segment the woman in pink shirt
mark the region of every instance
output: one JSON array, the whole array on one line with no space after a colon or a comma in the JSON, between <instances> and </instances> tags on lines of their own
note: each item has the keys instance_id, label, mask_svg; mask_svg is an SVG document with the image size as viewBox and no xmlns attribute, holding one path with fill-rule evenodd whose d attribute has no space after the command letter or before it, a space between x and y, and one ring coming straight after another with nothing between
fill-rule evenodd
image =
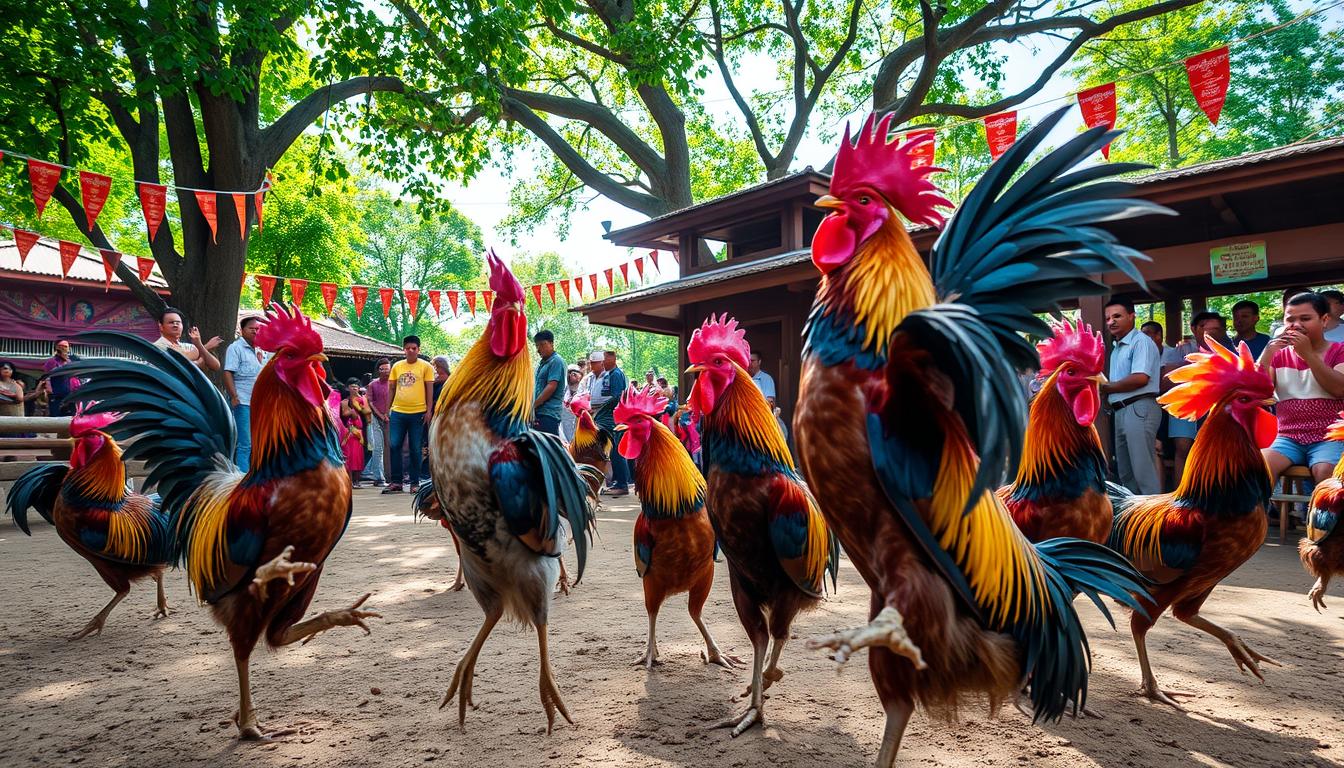
<instances>
[{"instance_id":1,"label":"woman in pink shirt","mask_svg":"<svg viewBox=\"0 0 1344 768\"><path fill-rule=\"evenodd\" d=\"M1324 336L1328 304L1325 298L1315 292L1304 292L1290 298L1285 308L1285 328L1281 335L1269 342L1258 363L1274 379L1277 401L1278 437L1264 453L1275 481L1291 465L1309 466L1316 482L1328 478L1344 452L1344 443L1325 439L1326 429L1344 409L1344 343L1331 343Z\"/></svg>"}]
</instances>

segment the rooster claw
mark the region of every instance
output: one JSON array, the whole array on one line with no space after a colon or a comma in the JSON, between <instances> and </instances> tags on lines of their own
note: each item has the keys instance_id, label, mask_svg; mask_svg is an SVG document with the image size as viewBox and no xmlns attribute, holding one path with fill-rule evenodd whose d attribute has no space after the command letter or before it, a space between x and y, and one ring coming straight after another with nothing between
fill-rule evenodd
<instances>
[{"instance_id":1,"label":"rooster claw","mask_svg":"<svg viewBox=\"0 0 1344 768\"><path fill-rule=\"evenodd\" d=\"M1326 589L1322 579L1318 578L1308 593L1311 602L1317 613L1321 613L1326 607L1324 599Z\"/></svg>"},{"instance_id":2,"label":"rooster claw","mask_svg":"<svg viewBox=\"0 0 1344 768\"><path fill-rule=\"evenodd\" d=\"M1282 667L1281 663L1269 657L1262 655L1250 647L1236 635L1232 635L1226 642L1227 647L1237 664L1239 670L1244 675L1253 675L1263 683L1265 679L1259 665L1259 661L1274 666Z\"/></svg>"},{"instance_id":3,"label":"rooster claw","mask_svg":"<svg viewBox=\"0 0 1344 768\"><path fill-rule=\"evenodd\" d=\"M256 598L263 601L267 599L267 582L278 579L285 579L289 586L295 585L295 575L311 572L317 569L317 564L306 562L293 562L288 559L292 556L294 549L293 545L288 545L276 558L256 568L254 579L249 587L249 592Z\"/></svg>"},{"instance_id":4,"label":"rooster claw","mask_svg":"<svg viewBox=\"0 0 1344 768\"><path fill-rule=\"evenodd\" d=\"M738 657L720 652L716 652L711 655L702 649L700 656L703 662L707 665L716 665L729 670L745 668L746 664Z\"/></svg>"},{"instance_id":5,"label":"rooster claw","mask_svg":"<svg viewBox=\"0 0 1344 768\"><path fill-rule=\"evenodd\" d=\"M1153 701L1170 706L1179 711L1186 711L1177 698L1194 698L1196 693L1167 690L1159 688L1154 681L1152 684L1146 684L1141 687L1140 694Z\"/></svg>"},{"instance_id":6,"label":"rooster claw","mask_svg":"<svg viewBox=\"0 0 1344 768\"><path fill-rule=\"evenodd\" d=\"M707 727L707 731L726 728L732 728L731 737L735 738L743 734L754 725L764 726L764 720L759 707L752 706L740 715L726 719Z\"/></svg>"},{"instance_id":7,"label":"rooster claw","mask_svg":"<svg viewBox=\"0 0 1344 768\"><path fill-rule=\"evenodd\" d=\"M806 647L812 650L829 648L835 651L834 657L837 664L843 665L855 651L866 647L881 646L909 659L918 670L927 668L919 647L914 644L903 625L903 618L897 609L888 605L882 609L867 626L848 629L829 635L807 640Z\"/></svg>"}]
</instances>

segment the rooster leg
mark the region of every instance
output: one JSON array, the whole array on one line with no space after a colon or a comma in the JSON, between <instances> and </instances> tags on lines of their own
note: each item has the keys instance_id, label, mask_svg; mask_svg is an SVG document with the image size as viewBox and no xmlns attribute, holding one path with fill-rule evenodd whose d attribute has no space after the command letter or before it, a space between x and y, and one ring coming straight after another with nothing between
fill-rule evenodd
<instances>
[{"instance_id":1,"label":"rooster leg","mask_svg":"<svg viewBox=\"0 0 1344 768\"><path fill-rule=\"evenodd\" d=\"M735 738L757 724L764 726L763 710L764 692L763 669L765 657L768 649L768 637L763 636L758 640L753 638L753 669L751 686L749 690L751 702L747 710L740 715L731 717L710 727L712 728L732 728L731 736Z\"/></svg>"},{"instance_id":2,"label":"rooster leg","mask_svg":"<svg viewBox=\"0 0 1344 768\"><path fill-rule=\"evenodd\" d=\"M894 768L904 731L913 712L913 702L907 699L889 701L884 704L886 719L883 738L876 763L877 768Z\"/></svg>"},{"instance_id":3,"label":"rooster leg","mask_svg":"<svg viewBox=\"0 0 1344 768\"><path fill-rule=\"evenodd\" d=\"M1322 609L1326 607L1324 599L1328 585L1328 578L1323 576L1318 579L1310 590L1308 595L1316 611L1320 613Z\"/></svg>"},{"instance_id":4,"label":"rooster leg","mask_svg":"<svg viewBox=\"0 0 1344 768\"><path fill-rule=\"evenodd\" d=\"M772 683L780 680L784 675L778 664L788 637L775 637L772 642L769 662L762 674L763 678L763 690L768 690Z\"/></svg>"},{"instance_id":5,"label":"rooster leg","mask_svg":"<svg viewBox=\"0 0 1344 768\"><path fill-rule=\"evenodd\" d=\"M153 618L165 618L169 615L169 611L163 581L163 577L161 572L156 572L153 577L156 583L157 593L157 608Z\"/></svg>"},{"instance_id":6,"label":"rooster leg","mask_svg":"<svg viewBox=\"0 0 1344 768\"><path fill-rule=\"evenodd\" d=\"M250 686L249 657L235 655L235 660L239 684L239 708L233 718L238 728L240 741L270 741L275 738L299 733L297 728L283 728L266 734L257 719L251 696Z\"/></svg>"},{"instance_id":7,"label":"rooster leg","mask_svg":"<svg viewBox=\"0 0 1344 768\"><path fill-rule=\"evenodd\" d=\"M450 591L457 592L462 590L465 586L464 576L462 564L460 542L450 526L449 530L452 536L458 560L457 565L455 579Z\"/></svg>"},{"instance_id":8,"label":"rooster leg","mask_svg":"<svg viewBox=\"0 0 1344 768\"><path fill-rule=\"evenodd\" d=\"M556 591L561 594L566 596L570 594L570 584L563 556L559 558L559 576L556 587Z\"/></svg>"},{"instance_id":9,"label":"rooster leg","mask_svg":"<svg viewBox=\"0 0 1344 768\"><path fill-rule=\"evenodd\" d=\"M363 620L369 618L381 618L381 614L375 612L358 610L371 595L366 593L353 603L349 608L324 612L310 619L293 625L287 629L275 645L288 645L301 640L304 645L316 634L335 627L344 626L358 626L368 635L371 631Z\"/></svg>"},{"instance_id":10,"label":"rooster leg","mask_svg":"<svg viewBox=\"0 0 1344 768\"><path fill-rule=\"evenodd\" d=\"M657 610L655 609L648 612L648 622L649 624L647 645L645 654L636 660L633 664L635 666L644 666L647 670L652 671L653 667L661 663L658 660L658 652L656 638L656 630Z\"/></svg>"},{"instance_id":11,"label":"rooster leg","mask_svg":"<svg viewBox=\"0 0 1344 768\"><path fill-rule=\"evenodd\" d=\"M1258 664L1262 662L1276 666L1282 666L1279 662L1263 655L1251 648L1236 634L1204 618L1197 613L1184 617L1177 612L1177 618L1191 626L1210 634L1224 643L1235 660L1240 671L1245 675L1248 671L1263 683L1265 679Z\"/></svg>"},{"instance_id":12,"label":"rooster leg","mask_svg":"<svg viewBox=\"0 0 1344 768\"><path fill-rule=\"evenodd\" d=\"M705 643L706 647L700 656L706 664L713 664L728 669L739 669L745 666L744 662L738 657L721 652L710 632L698 612L691 616Z\"/></svg>"},{"instance_id":13,"label":"rooster leg","mask_svg":"<svg viewBox=\"0 0 1344 768\"><path fill-rule=\"evenodd\" d=\"M540 682L540 693L543 706L546 712L548 722L547 733L550 734L553 726L555 714L557 710L571 726L573 722L562 700L553 676L549 660L547 632L547 624L540 624L537 628L538 632L539 652L541 661Z\"/></svg>"},{"instance_id":14,"label":"rooster leg","mask_svg":"<svg viewBox=\"0 0 1344 768\"><path fill-rule=\"evenodd\" d=\"M68 638L69 641L79 640L91 634L100 635L106 619L116 605L128 595L129 589L117 592L105 607L88 622L83 629Z\"/></svg>"},{"instance_id":15,"label":"rooster leg","mask_svg":"<svg viewBox=\"0 0 1344 768\"><path fill-rule=\"evenodd\" d=\"M1148 656L1146 645L1146 627L1132 626L1134 640L1142 675L1141 694L1154 701L1168 705L1180 711L1185 710L1177 700L1178 697L1193 697L1193 693L1163 690L1159 686L1153 674Z\"/></svg>"},{"instance_id":16,"label":"rooster leg","mask_svg":"<svg viewBox=\"0 0 1344 768\"><path fill-rule=\"evenodd\" d=\"M474 677L474 669L481 649L486 639L502 616L502 611L498 610L487 614L484 622L466 653L457 665L452 682L441 703L440 709L444 709L460 689L459 706L459 727L464 727L466 706L475 707L471 697L472 684Z\"/></svg>"},{"instance_id":17,"label":"rooster leg","mask_svg":"<svg viewBox=\"0 0 1344 768\"><path fill-rule=\"evenodd\" d=\"M868 626L849 629L830 635L811 639L805 644L808 649L830 648L835 651L834 658L837 663L843 665L855 651L865 647L882 646L910 660L918 670L928 667L923 659L921 649L913 643L903 625L903 618L897 609L887 605L873 619Z\"/></svg>"}]
</instances>

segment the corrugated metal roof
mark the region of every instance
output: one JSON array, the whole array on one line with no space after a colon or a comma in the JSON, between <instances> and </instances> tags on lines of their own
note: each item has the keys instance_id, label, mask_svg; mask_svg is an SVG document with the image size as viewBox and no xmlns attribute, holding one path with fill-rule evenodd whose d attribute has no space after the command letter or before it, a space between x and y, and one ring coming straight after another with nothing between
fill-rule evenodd
<instances>
[{"instance_id":1,"label":"corrugated metal roof","mask_svg":"<svg viewBox=\"0 0 1344 768\"><path fill-rule=\"evenodd\" d=\"M403 349L399 346L370 337L341 326L332 318L313 318L314 325L322 339L325 351L339 355L373 358L402 355ZM256 316L262 314L260 310L252 309L240 309L238 315L240 319L247 316Z\"/></svg>"}]
</instances>

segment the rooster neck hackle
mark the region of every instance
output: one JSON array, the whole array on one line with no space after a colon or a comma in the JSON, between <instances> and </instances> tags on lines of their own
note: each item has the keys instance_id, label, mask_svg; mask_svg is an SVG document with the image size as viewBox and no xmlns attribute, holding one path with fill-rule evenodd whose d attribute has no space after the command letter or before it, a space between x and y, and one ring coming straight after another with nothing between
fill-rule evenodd
<instances>
[{"instance_id":1,"label":"rooster neck hackle","mask_svg":"<svg viewBox=\"0 0 1344 768\"><path fill-rule=\"evenodd\" d=\"M258 485L314 468L324 461L343 467L343 456L335 426L325 406L316 406L282 381L276 371L274 356L258 375L253 392L254 406L251 410L252 457L250 466L239 468L247 473L242 482L243 487Z\"/></svg>"},{"instance_id":2,"label":"rooster neck hackle","mask_svg":"<svg viewBox=\"0 0 1344 768\"><path fill-rule=\"evenodd\" d=\"M834 273L823 275L805 331L805 354L818 357L823 365L832 366L851 361L867 370L877 370L885 364L888 346L897 326L910 312L935 304L935 295L928 270L897 215L893 212L890 220L859 246L853 259Z\"/></svg>"},{"instance_id":3,"label":"rooster neck hackle","mask_svg":"<svg viewBox=\"0 0 1344 768\"><path fill-rule=\"evenodd\" d=\"M1028 428L1025 434L1022 458L1012 488L1012 499L1079 498L1088 489L1105 492L1105 460L1100 438L1094 426L1081 426L1058 388L1059 373L1057 369L1045 381L1030 407Z\"/></svg>"},{"instance_id":4,"label":"rooster neck hackle","mask_svg":"<svg viewBox=\"0 0 1344 768\"><path fill-rule=\"evenodd\" d=\"M532 418L533 392L533 371L530 357L523 351L506 360L501 360L491 351L488 330L469 350L445 385L435 406L436 410L466 403L478 403L491 429L501 437L514 436L524 431Z\"/></svg>"},{"instance_id":5,"label":"rooster neck hackle","mask_svg":"<svg viewBox=\"0 0 1344 768\"><path fill-rule=\"evenodd\" d=\"M651 520L678 518L694 513L703 506L706 490L706 482L679 441L664 425L655 422L641 454L635 463L635 484L644 515Z\"/></svg>"},{"instance_id":6,"label":"rooster neck hackle","mask_svg":"<svg viewBox=\"0 0 1344 768\"><path fill-rule=\"evenodd\" d=\"M701 425L702 441L707 463L733 473L755 475L783 472L796 477L796 470L787 445L764 396L744 368L734 362L735 374L711 412L703 415Z\"/></svg>"},{"instance_id":7,"label":"rooster neck hackle","mask_svg":"<svg viewBox=\"0 0 1344 768\"><path fill-rule=\"evenodd\" d=\"M126 486L125 470L120 447L109 435L100 432L104 442L85 463L78 467L72 467L62 490L63 499L74 506L114 510L120 508L126 498Z\"/></svg>"},{"instance_id":8,"label":"rooster neck hackle","mask_svg":"<svg viewBox=\"0 0 1344 768\"><path fill-rule=\"evenodd\" d=\"M1214 408L1201 427L1187 459L1182 476L1174 495L1178 504L1201 509L1211 514L1236 516L1249 513L1258 505L1267 507L1272 490L1268 465L1244 428L1226 409L1227 403L1236 395L1229 395Z\"/></svg>"}]
</instances>

